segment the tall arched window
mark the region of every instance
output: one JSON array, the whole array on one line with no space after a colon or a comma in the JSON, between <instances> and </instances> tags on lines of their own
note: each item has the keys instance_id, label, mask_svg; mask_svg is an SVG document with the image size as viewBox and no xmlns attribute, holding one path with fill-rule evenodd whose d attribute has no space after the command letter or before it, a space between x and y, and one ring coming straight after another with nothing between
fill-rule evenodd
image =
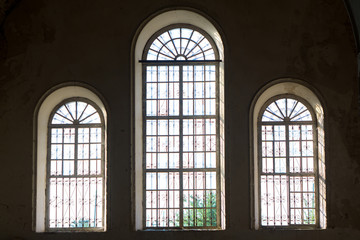
<instances>
[{"instance_id":1,"label":"tall arched window","mask_svg":"<svg viewBox=\"0 0 360 240\"><path fill-rule=\"evenodd\" d=\"M37 232L48 231L105 231L106 225L106 112L102 101L92 92L86 88L79 86L65 86L52 92L44 98L36 111L37 117L37 147L36 155L37 159L36 168L36 221L35 228Z\"/></svg>"},{"instance_id":2,"label":"tall arched window","mask_svg":"<svg viewBox=\"0 0 360 240\"><path fill-rule=\"evenodd\" d=\"M322 107L316 96L305 87L295 83L282 83L269 88L267 92L261 95L255 107L256 111L256 126L254 125L257 142L257 153L254 158L255 208L255 227L260 228L326 228L326 202L324 148L323 113ZM282 88L287 89L281 93ZM272 98L269 93L273 92ZM285 88L292 86L293 88Z\"/></svg>"},{"instance_id":3,"label":"tall arched window","mask_svg":"<svg viewBox=\"0 0 360 240\"><path fill-rule=\"evenodd\" d=\"M47 226L49 230L54 229L87 229L91 228L98 229L103 229L104 205L104 146L104 122L103 117L95 104L87 99L79 98L75 98L66 100L54 109L55 110L50 118L48 135L49 135L48 145L47 180L47 187L48 191L47 196Z\"/></svg>"},{"instance_id":4,"label":"tall arched window","mask_svg":"<svg viewBox=\"0 0 360 240\"><path fill-rule=\"evenodd\" d=\"M137 114L137 120L142 119L142 137L136 139L136 146L142 146L141 150L135 152L137 167L141 164L140 175L136 175L136 201L143 201L141 213L135 209L137 216L137 229L220 229L224 227L224 207L225 203L224 186L224 137L223 98L222 71L222 62L217 44L212 37L203 29L193 24L185 22L179 22L160 28L151 35L143 46L140 62L142 74L141 83L142 88L141 109L141 118ZM187 11L175 11L178 16L179 12L190 13ZM140 107L139 102L135 101L135 105Z\"/></svg>"}]
</instances>

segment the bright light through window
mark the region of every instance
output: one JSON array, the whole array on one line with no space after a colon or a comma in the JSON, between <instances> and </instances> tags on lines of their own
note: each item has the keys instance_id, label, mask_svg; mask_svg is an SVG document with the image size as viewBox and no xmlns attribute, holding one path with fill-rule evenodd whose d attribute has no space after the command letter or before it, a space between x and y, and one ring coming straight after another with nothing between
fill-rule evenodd
<instances>
[{"instance_id":1,"label":"bright light through window","mask_svg":"<svg viewBox=\"0 0 360 240\"><path fill-rule=\"evenodd\" d=\"M293 96L287 96L274 99L266 104L259 118L260 144L261 153L259 157L260 175L259 173L260 191L260 212L261 216L260 223L263 226L315 226L319 223L318 216L319 209L318 200L318 176L316 172L317 166L317 153L314 147L317 143L316 121L314 119L314 115L304 102Z\"/></svg>"},{"instance_id":2,"label":"bright light through window","mask_svg":"<svg viewBox=\"0 0 360 240\"><path fill-rule=\"evenodd\" d=\"M144 227L149 228L220 228L220 167L219 100L218 93L219 83L218 79L219 61L212 40L197 29L188 27L170 27L153 36L144 54L143 66L146 73L144 79L144 102L145 106L143 111L144 121L144 177L145 181L144 196Z\"/></svg>"},{"instance_id":3,"label":"bright light through window","mask_svg":"<svg viewBox=\"0 0 360 240\"><path fill-rule=\"evenodd\" d=\"M48 161L47 168L48 175L47 182L47 228L59 230L63 229L68 230L103 229L104 225L104 133L104 124L101 116L96 108L96 105L84 99L76 99L68 101L57 107L52 115L49 125Z\"/></svg>"}]
</instances>

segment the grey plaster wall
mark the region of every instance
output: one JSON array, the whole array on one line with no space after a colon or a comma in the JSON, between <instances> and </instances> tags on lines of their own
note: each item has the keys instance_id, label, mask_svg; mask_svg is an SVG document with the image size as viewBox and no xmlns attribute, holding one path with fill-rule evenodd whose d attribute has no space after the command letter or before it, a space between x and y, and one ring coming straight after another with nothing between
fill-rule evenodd
<instances>
[{"instance_id":1,"label":"grey plaster wall","mask_svg":"<svg viewBox=\"0 0 360 240\"><path fill-rule=\"evenodd\" d=\"M360 119L357 107L358 91L356 51L351 25L343 1L339 0L222 0L151 0L122 1L114 0L82 0L70 1L20 0L4 19L2 27L0 76L0 239L208 239L360 239ZM210 17L223 35L225 51L226 131L226 190L227 226L225 231L205 232L154 232L134 231L131 219L131 52L132 41L139 27L149 16L164 9L177 7L194 9ZM325 109L328 223L328 229L306 231L250 230L250 211L251 201L250 190L249 113L251 101L259 89L273 79L288 77L301 79L317 89L324 101ZM109 156L108 231L104 233L36 233L32 230L33 182L33 118L36 105L41 96L52 87L65 82L82 82L91 85L104 96L109 109L108 150Z\"/></svg>"}]
</instances>

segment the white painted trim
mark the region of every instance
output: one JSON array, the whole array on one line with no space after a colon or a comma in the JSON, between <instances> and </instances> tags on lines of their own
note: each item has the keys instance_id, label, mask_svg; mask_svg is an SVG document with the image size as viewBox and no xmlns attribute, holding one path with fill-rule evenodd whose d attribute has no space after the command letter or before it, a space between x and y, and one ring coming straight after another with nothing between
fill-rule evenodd
<instances>
[{"instance_id":1,"label":"white painted trim","mask_svg":"<svg viewBox=\"0 0 360 240\"><path fill-rule=\"evenodd\" d=\"M37 129L35 141L36 147L35 146L36 164L36 174L35 178L36 183L35 224L35 232L45 232L46 200L46 174L47 152L47 145L48 123L50 115L56 106L63 100L74 97L81 97L86 98L94 102L100 109L104 117L105 139L105 146L106 146L106 142L107 116L104 104L98 96L87 88L79 86L66 86L58 89L49 94L42 102L38 110L36 118L37 123L36 124ZM106 229L106 203L104 209L104 229ZM105 167L106 165L106 157L107 155L105 147ZM106 187L106 176L105 178L105 189ZM105 170L105 177L106 175L106 168Z\"/></svg>"},{"instance_id":2,"label":"white painted trim","mask_svg":"<svg viewBox=\"0 0 360 240\"><path fill-rule=\"evenodd\" d=\"M214 41L219 52L219 56L222 61L220 65L220 81L223 81L223 73L224 49L220 34L212 23L204 17L194 12L186 10L172 10L159 14L148 22L141 31L136 41L134 55L134 106L135 114L134 112L135 120L134 125L135 129L134 131L135 145L134 156L135 166L134 172L135 188L135 230L143 230L143 186L142 173L143 175L142 156L143 147L142 138L142 129L143 125L142 114L142 64L138 61L142 59L143 51L148 40L155 33L162 28L174 24L190 24L202 29L208 33Z\"/></svg>"}]
</instances>

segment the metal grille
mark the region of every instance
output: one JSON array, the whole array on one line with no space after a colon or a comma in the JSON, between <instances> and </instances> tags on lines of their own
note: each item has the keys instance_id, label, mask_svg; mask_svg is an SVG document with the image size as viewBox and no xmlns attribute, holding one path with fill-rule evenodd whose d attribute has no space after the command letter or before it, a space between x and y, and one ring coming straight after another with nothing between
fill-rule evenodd
<instances>
[{"instance_id":1,"label":"metal grille","mask_svg":"<svg viewBox=\"0 0 360 240\"><path fill-rule=\"evenodd\" d=\"M47 181L47 229L67 230L103 229L104 225L104 141L104 127L102 117L94 104L84 99L69 99L64 103L57 107L53 113L49 123L49 146L47 172L48 176Z\"/></svg>"},{"instance_id":2,"label":"metal grille","mask_svg":"<svg viewBox=\"0 0 360 240\"><path fill-rule=\"evenodd\" d=\"M218 86L218 61L216 61L213 47L208 39L198 31L186 27L180 27L162 30L149 41L147 49L144 53L144 95L145 106L143 114L144 126L144 224L145 228L219 228L219 221L218 217L220 209L219 178L219 149Z\"/></svg>"},{"instance_id":3,"label":"metal grille","mask_svg":"<svg viewBox=\"0 0 360 240\"><path fill-rule=\"evenodd\" d=\"M259 119L260 137L260 152L259 156L260 176L260 222L262 226L315 226L318 222L318 189L317 164L316 143L317 142L316 127L316 122L312 113L305 102L292 96L277 97L266 104Z\"/></svg>"}]
</instances>

